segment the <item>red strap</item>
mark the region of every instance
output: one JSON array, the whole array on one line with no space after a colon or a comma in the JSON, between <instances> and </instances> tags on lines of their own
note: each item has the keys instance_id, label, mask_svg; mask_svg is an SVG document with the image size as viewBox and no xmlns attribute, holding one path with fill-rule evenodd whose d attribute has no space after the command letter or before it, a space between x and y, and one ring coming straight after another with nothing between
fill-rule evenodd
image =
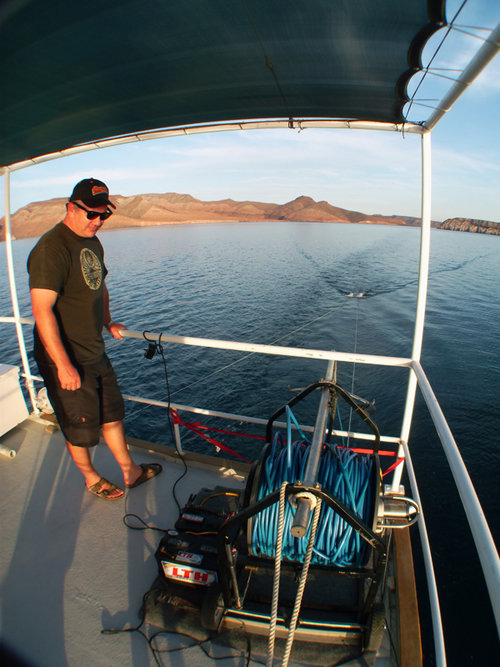
<instances>
[{"instance_id":1,"label":"red strap","mask_svg":"<svg viewBox=\"0 0 500 667\"><path fill-rule=\"evenodd\" d=\"M174 424L181 425L185 427L211 444L234 456L252 464L252 461L234 451L223 443L199 431L206 430L243 437L265 440L265 437L226 430L214 428L202 425L198 422L187 423L180 419L178 412L172 408L170 412ZM384 477L404 461L404 457L401 457L390 466L382 475ZM353 452L364 454L374 454L374 449L355 448L351 448ZM381 456L396 456L396 452L385 450L381 450L377 452ZM347 448L339 446L342 450Z\"/></svg>"},{"instance_id":2,"label":"red strap","mask_svg":"<svg viewBox=\"0 0 500 667\"><path fill-rule=\"evenodd\" d=\"M373 454L375 450L371 449L353 448L348 448L357 453L368 454ZM396 456L396 452L384 450L379 450L377 453L381 456ZM346 447L340 446L338 447L341 449L346 449Z\"/></svg>"},{"instance_id":3,"label":"red strap","mask_svg":"<svg viewBox=\"0 0 500 667\"><path fill-rule=\"evenodd\" d=\"M382 473L382 477L384 477L391 472L405 460L405 457L400 457L392 464ZM375 450L371 449L367 449L351 448L354 452L358 453L369 454L373 454ZM396 456L396 452L381 450L377 452L381 456ZM345 449L345 447L341 447L339 448Z\"/></svg>"},{"instance_id":4,"label":"red strap","mask_svg":"<svg viewBox=\"0 0 500 667\"><path fill-rule=\"evenodd\" d=\"M402 463L405 459L405 457L400 457L402 458L397 459L386 471L382 473L382 477L384 477Z\"/></svg>"},{"instance_id":5,"label":"red strap","mask_svg":"<svg viewBox=\"0 0 500 667\"><path fill-rule=\"evenodd\" d=\"M234 435L241 437L251 438L261 440L265 440L265 436L262 436L244 433L227 430L220 429L203 425L199 422L192 422L191 425L198 429L202 429L225 434Z\"/></svg>"},{"instance_id":6,"label":"red strap","mask_svg":"<svg viewBox=\"0 0 500 667\"><path fill-rule=\"evenodd\" d=\"M182 421L179 416L176 410L171 409L171 414L174 424L182 425L211 444L234 456L247 462L252 464L252 461L234 451L226 445L215 439L198 431L203 427L198 424L190 424Z\"/></svg>"}]
</instances>

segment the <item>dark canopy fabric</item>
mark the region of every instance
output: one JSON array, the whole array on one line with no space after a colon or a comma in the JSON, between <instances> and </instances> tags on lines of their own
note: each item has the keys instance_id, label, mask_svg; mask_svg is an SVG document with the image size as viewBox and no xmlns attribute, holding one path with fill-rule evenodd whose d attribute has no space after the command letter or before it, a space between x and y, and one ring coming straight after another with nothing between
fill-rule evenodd
<instances>
[{"instance_id":1,"label":"dark canopy fabric","mask_svg":"<svg viewBox=\"0 0 500 667\"><path fill-rule=\"evenodd\" d=\"M147 130L211 122L263 118L337 118L401 123L408 79L421 67L420 56L425 42L444 22L444 0L84 0L5 0L0 6L0 55L2 65L0 115L0 165L7 165L85 142Z\"/></svg>"}]
</instances>

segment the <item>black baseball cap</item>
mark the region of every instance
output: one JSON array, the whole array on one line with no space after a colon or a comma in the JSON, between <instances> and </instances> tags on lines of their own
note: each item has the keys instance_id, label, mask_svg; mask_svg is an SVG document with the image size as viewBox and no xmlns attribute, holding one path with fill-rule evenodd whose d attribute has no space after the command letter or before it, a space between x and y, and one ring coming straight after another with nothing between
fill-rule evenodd
<instances>
[{"instance_id":1,"label":"black baseball cap","mask_svg":"<svg viewBox=\"0 0 500 667\"><path fill-rule=\"evenodd\" d=\"M82 180L76 184L69 199L70 202L81 201L88 207L95 207L108 205L115 209L116 207L109 199L109 190L105 183L99 180L92 178Z\"/></svg>"}]
</instances>

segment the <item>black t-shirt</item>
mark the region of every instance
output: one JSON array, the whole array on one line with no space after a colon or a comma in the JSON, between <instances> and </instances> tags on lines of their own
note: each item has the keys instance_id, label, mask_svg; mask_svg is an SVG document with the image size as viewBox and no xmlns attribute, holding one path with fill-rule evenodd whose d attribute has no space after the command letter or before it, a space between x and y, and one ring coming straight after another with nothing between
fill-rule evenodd
<instances>
[{"instance_id":1,"label":"black t-shirt","mask_svg":"<svg viewBox=\"0 0 500 667\"><path fill-rule=\"evenodd\" d=\"M104 313L103 284L107 272L104 262L104 253L101 243L96 237L88 238L79 236L63 223L59 223L42 236L31 252L28 261L28 271L30 275L30 288L42 288L57 292L58 297L54 307L54 311L65 347L72 362L83 364L98 361L104 353L104 342L102 336ZM34 338L35 359L42 363L52 363L42 344L35 325Z\"/></svg>"}]
</instances>

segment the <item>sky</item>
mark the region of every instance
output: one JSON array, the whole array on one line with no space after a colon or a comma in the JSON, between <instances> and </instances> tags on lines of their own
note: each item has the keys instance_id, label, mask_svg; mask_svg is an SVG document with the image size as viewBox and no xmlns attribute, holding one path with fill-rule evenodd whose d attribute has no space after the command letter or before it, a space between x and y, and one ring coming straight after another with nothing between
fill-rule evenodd
<instances>
[{"instance_id":1,"label":"sky","mask_svg":"<svg viewBox=\"0 0 500 667\"><path fill-rule=\"evenodd\" d=\"M37 165L11 174L11 212L31 202L69 196L74 185L80 179L92 176L106 182L112 194L127 195L172 192L187 194L206 201L230 198L283 204L303 194L343 208L372 214L420 216L420 137L409 134L330 129L306 130L260 130L210 133L185 137L174 137L97 150ZM498 55L432 132L432 218L439 221L455 216L500 222L500 59ZM462 69L482 44L478 38L455 31L440 49L433 66ZM486 36L487 32L477 29L484 27L493 28L500 20L500 2L496 0L470 0L460 14L460 25L474 27L474 35ZM449 80L429 74L418 91L418 97L439 100L451 84ZM432 110L416 102L412 104L409 120L424 120ZM444 33L440 31L428 44L423 55L423 65L427 65ZM464 0L448 2L447 16L450 20ZM0 193L0 211L4 209L4 188ZM410 87L410 94L420 80L416 77Z\"/></svg>"}]
</instances>

